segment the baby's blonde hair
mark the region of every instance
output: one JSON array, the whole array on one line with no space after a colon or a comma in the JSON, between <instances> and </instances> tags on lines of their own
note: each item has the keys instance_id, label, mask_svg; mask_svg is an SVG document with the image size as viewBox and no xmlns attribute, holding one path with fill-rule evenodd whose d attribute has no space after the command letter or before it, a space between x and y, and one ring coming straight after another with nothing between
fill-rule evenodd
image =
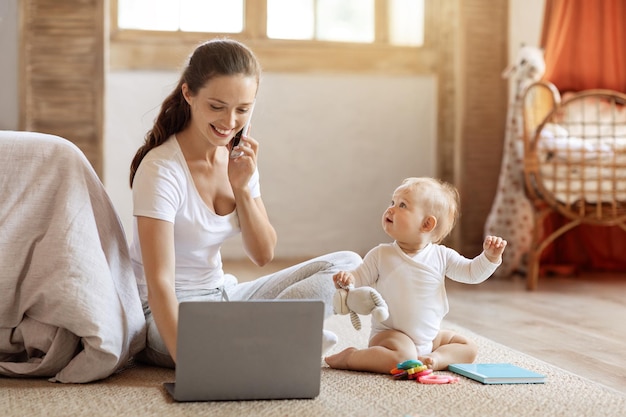
<instances>
[{"instance_id":1,"label":"baby's blonde hair","mask_svg":"<svg viewBox=\"0 0 626 417\"><path fill-rule=\"evenodd\" d=\"M438 179L427 177L411 177L403 180L402 184L395 191L404 189L421 192L419 201L423 204L424 211L426 216L433 215L437 220L437 224L433 232L433 243L439 243L448 236L454 227L459 216L460 197L458 191L453 185Z\"/></svg>"}]
</instances>

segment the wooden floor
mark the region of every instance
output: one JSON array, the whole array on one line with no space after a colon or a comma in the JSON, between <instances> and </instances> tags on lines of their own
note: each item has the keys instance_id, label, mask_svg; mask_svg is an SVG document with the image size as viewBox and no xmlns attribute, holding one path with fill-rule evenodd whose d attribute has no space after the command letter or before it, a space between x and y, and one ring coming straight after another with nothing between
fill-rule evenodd
<instances>
[{"instance_id":1,"label":"wooden floor","mask_svg":"<svg viewBox=\"0 0 626 417\"><path fill-rule=\"evenodd\" d=\"M572 372L608 386L626 394L626 275L588 273L573 277L541 277L537 291L530 292L525 289L525 279L515 278L508 280L490 280L478 285L459 284L448 280L447 287L450 309L447 319L490 339Z\"/></svg>"},{"instance_id":2,"label":"wooden floor","mask_svg":"<svg viewBox=\"0 0 626 417\"><path fill-rule=\"evenodd\" d=\"M508 280L490 280L478 285L458 284L448 279L446 286L450 303L450 310L447 319L480 335L617 390L626 394L626 274L585 273L572 277L541 277L537 291L532 292L526 291L524 279L519 277ZM241 280L249 280L293 264L297 261L274 261L270 265L260 269L247 262L225 262L225 270L235 275Z\"/></svg>"}]
</instances>

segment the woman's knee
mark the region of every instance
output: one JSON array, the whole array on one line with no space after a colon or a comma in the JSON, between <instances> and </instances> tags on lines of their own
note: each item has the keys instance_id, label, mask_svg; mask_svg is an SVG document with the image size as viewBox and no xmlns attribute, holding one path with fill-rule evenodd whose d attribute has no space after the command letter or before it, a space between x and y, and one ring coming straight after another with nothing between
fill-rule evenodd
<instances>
[{"instance_id":1,"label":"woman's knee","mask_svg":"<svg viewBox=\"0 0 626 417\"><path fill-rule=\"evenodd\" d=\"M146 348L159 354L168 355L169 357L169 353L165 344L159 332L154 320L151 315L146 321L147 332L146 341Z\"/></svg>"},{"instance_id":2,"label":"woman's knee","mask_svg":"<svg viewBox=\"0 0 626 417\"><path fill-rule=\"evenodd\" d=\"M333 272L346 271L351 271L357 268L363 261L360 255L352 251L338 251L322 256L322 258L326 258L332 266Z\"/></svg>"},{"instance_id":3,"label":"woman's knee","mask_svg":"<svg viewBox=\"0 0 626 417\"><path fill-rule=\"evenodd\" d=\"M135 359L143 363L169 368L175 368L175 363L171 357L161 337L153 318L150 313L146 318L147 333L146 340L146 347L134 357Z\"/></svg>"},{"instance_id":4,"label":"woman's knee","mask_svg":"<svg viewBox=\"0 0 626 417\"><path fill-rule=\"evenodd\" d=\"M147 346L147 347L136 355L135 354L135 359L139 362L147 364L161 367L175 369L175 363L169 354L156 351Z\"/></svg>"},{"instance_id":5,"label":"woman's knee","mask_svg":"<svg viewBox=\"0 0 626 417\"><path fill-rule=\"evenodd\" d=\"M362 257L358 254L356 252L348 251L341 251L343 252L338 252L342 255L341 256L345 263L351 267L350 269L353 269L360 265L363 261Z\"/></svg>"}]
</instances>

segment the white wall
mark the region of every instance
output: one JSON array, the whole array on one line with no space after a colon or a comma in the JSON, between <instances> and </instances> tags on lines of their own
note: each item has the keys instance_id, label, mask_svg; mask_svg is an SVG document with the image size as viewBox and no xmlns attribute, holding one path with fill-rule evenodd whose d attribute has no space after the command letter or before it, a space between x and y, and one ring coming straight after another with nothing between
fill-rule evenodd
<instances>
[{"instance_id":1,"label":"white wall","mask_svg":"<svg viewBox=\"0 0 626 417\"><path fill-rule=\"evenodd\" d=\"M307 257L335 250L350 249L363 253L379 242L388 240L381 230L380 219L394 189L405 176L436 175L436 80L432 77L395 77L340 75L302 75L267 73L263 76L253 118L252 134L260 142L259 165L263 198L279 237L276 258ZM128 235L131 231L131 200L128 185L128 168L133 155L153 121L163 97L177 84L178 73L150 72L115 72L109 74L107 85L105 182L114 203L119 210ZM244 256L237 241L224 246L224 257L236 258Z\"/></svg>"},{"instance_id":2,"label":"white wall","mask_svg":"<svg viewBox=\"0 0 626 417\"><path fill-rule=\"evenodd\" d=\"M18 127L19 118L18 81L18 64L19 60L18 49L19 44L18 39L18 23L17 0L0 0L0 130L16 130Z\"/></svg>"},{"instance_id":3,"label":"white wall","mask_svg":"<svg viewBox=\"0 0 626 417\"><path fill-rule=\"evenodd\" d=\"M523 44L539 47L542 26L543 22L544 0L509 0L509 58L512 63L519 48Z\"/></svg>"},{"instance_id":4,"label":"white wall","mask_svg":"<svg viewBox=\"0 0 626 417\"><path fill-rule=\"evenodd\" d=\"M539 47L543 20L544 4L545 0L509 0L509 49L508 53L509 57L509 63L514 63L518 52L522 45L534 46ZM511 97L515 94L514 77L509 78L509 93Z\"/></svg>"}]
</instances>

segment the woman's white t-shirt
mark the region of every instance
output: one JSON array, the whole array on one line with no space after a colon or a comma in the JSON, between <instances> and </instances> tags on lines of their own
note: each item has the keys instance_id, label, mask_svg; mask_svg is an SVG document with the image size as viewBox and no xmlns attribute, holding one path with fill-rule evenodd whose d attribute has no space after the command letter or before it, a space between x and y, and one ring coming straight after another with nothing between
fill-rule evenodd
<instances>
[{"instance_id":1,"label":"woman's white t-shirt","mask_svg":"<svg viewBox=\"0 0 626 417\"><path fill-rule=\"evenodd\" d=\"M175 268L175 291L219 288L224 281L220 249L225 240L239 233L240 229L236 210L224 216L218 215L208 208L198 193L181 149L175 136L171 136L166 142L148 152L137 169L132 188L133 202L133 226L134 238L131 244L130 253L140 294L143 301L147 301L147 290L137 230L137 216L144 216L174 223ZM250 180L249 186L253 199L260 196L259 174L257 169Z\"/></svg>"}]
</instances>

